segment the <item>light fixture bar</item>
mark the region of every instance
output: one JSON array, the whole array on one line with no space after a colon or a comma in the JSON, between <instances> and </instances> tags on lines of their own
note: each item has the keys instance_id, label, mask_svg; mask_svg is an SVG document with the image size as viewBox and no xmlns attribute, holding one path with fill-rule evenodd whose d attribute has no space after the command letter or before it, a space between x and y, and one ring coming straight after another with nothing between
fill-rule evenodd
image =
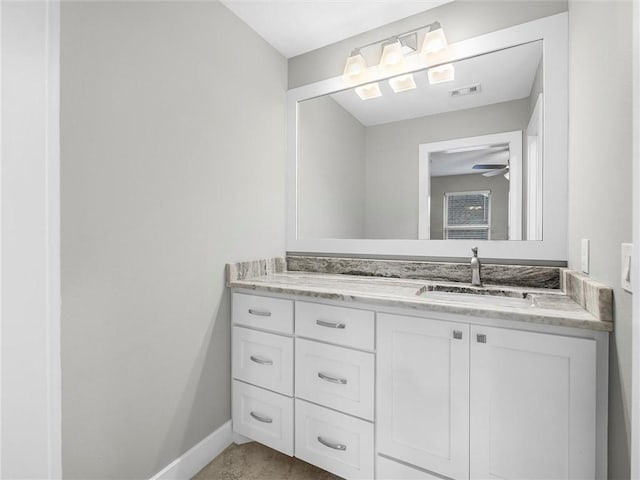
<instances>
[{"instance_id":1,"label":"light fixture bar","mask_svg":"<svg viewBox=\"0 0 640 480\"><path fill-rule=\"evenodd\" d=\"M433 22L413 29L388 37L375 41L357 47L353 50L359 50L388 41L392 38L396 37L402 40L402 38L414 33L416 33L429 27L429 32L442 28L438 21ZM417 40L416 42L416 48L417 46Z\"/></svg>"}]
</instances>

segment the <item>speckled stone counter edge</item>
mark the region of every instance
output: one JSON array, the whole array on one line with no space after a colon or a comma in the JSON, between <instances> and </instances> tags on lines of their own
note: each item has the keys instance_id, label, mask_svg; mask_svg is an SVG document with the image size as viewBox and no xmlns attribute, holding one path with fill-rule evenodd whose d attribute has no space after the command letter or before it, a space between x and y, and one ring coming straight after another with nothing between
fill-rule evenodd
<instances>
[{"instance_id":1,"label":"speckled stone counter edge","mask_svg":"<svg viewBox=\"0 0 640 480\"><path fill-rule=\"evenodd\" d=\"M287 271L293 271L370 276L468 283L471 278L471 268L469 264L420 261L391 260L329 257L300 256L287 256ZM484 283L498 285L509 285L522 287L560 289L560 267L482 264L482 279Z\"/></svg>"},{"instance_id":2,"label":"speckled stone counter edge","mask_svg":"<svg viewBox=\"0 0 640 480\"><path fill-rule=\"evenodd\" d=\"M258 277L275 273L282 273L285 269L285 259L281 257L229 264L226 264L225 272L226 276L226 283L228 287L232 282L244 280L250 278Z\"/></svg>"},{"instance_id":3,"label":"speckled stone counter edge","mask_svg":"<svg viewBox=\"0 0 640 480\"><path fill-rule=\"evenodd\" d=\"M595 281L586 275L572 270L562 269L562 283L563 291L571 298L596 318L602 321L613 322L613 290L609 287L601 283Z\"/></svg>"}]
</instances>

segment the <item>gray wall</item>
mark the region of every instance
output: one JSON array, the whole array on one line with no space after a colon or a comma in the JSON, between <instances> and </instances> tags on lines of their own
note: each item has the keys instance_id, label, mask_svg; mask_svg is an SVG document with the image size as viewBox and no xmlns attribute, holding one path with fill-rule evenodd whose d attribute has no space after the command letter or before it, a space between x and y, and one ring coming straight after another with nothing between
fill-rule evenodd
<instances>
[{"instance_id":1,"label":"gray wall","mask_svg":"<svg viewBox=\"0 0 640 480\"><path fill-rule=\"evenodd\" d=\"M490 217L491 225L490 232L492 240L508 240L508 225L509 181L502 175L488 177L478 174L472 175L463 175L432 177L430 187L431 222L430 239L443 239L443 214L444 194L448 192L457 192L487 190L491 191L490 200Z\"/></svg>"},{"instance_id":2,"label":"gray wall","mask_svg":"<svg viewBox=\"0 0 640 480\"><path fill-rule=\"evenodd\" d=\"M386 38L399 33L428 24L436 20L440 22L445 30L448 41L452 43L536 19L562 12L567 10L567 0L556 0L495 1L457 0L455 1L421 13L307 53L289 59L289 88L293 88L343 74L345 60L353 48Z\"/></svg>"},{"instance_id":3,"label":"gray wall","mask_svg":"<svg viewBox=\"0 0 640 480\"><path fill-rule=\"evenodd\" d=\"M299 103L298 168L298 229L300 238L362 238L364 233L365 187L365 128L360 122L329 96L323 96Z\"/></svg>"},{"instance_id":4,"label":"gray wall","mask_svg":"<svg viewBox=\"0 0 640 480\"><path fill-rule=\"evenodd\" d=\"M594 279L614 287L615 332L610 337L609 428L609 479L630 479L631 358L631 296L620 288L620 243L632 241L632 209L632 130L631 89L632 2L596 2L570 1L569 6L569 93L569 218L568 233L569 267L580 270L580 238L591 239L591 259L590 274ZM595 34L606 27L606 35Z\"/></svg>"},{"instance_id":5,"label":"gray wall","mask_svg":"<svg viewBox=\"0 0 640 480\"><path fill-rule=\"evenodd\" d=\"M529 97L523 99L460 111L446 113L375 126L367 128L366 234L368 238L383 238L414 239L418 238L418 150L420 144L473 136L525 129L528 122Z\"/></svg>"},{"instance_id":6,"label":"gray wall","mask_svg":"<svg viewBox=\"0 0 640 480\"><path fill-rule=\"evenodd\" d=\"M284 253L285 112L286 60L218 2L63 2L61 51L62 231L62 281L63 465L65 478L149 478L230 419L230 362L229 299L223 283L224 262L279 255Z\"/></svg>"}]
</instances>

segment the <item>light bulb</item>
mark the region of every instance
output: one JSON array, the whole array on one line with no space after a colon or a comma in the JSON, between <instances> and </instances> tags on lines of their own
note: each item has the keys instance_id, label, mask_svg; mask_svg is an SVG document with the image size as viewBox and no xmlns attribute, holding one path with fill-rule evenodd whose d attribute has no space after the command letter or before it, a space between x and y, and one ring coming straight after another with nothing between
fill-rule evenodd
<instances>
[{"instance_id":1,"label":"light bulb","mask_svg":"<svg viewBox=\"0 0 640 480\"><path fill-rule=\"evenodd\" d=\"M396 73L401 71L404 66L404 56L402 52L402 47L400 41L397 40L384 45L380 63L381 68L387 73Z\"/></svg>"},{"instance_id":2,"label":"light bulb","mask_svg":"<svg viewBox=\"0 0 640 480\"><path fill-rule=\"evenodd\" d=\"M367 65L365 60L361 53L357 50L351 53L351 55L346 62L343 74L343 78L346 83L353 85L361 83L367 80Z\"/></svg>"},{"instance_id":3,"label":"light bulb","mask_svg":"<svg viewBox=\"0 0 640 480\"><path fill-rule=\"evenodd\" d=\"M379 87L379 85L376 81L375 83L366 84L356 88L355 89L356 94L363 100L365 100L380 97L382 94Z\"/></svg>"},{"instance_id":4,"label":"light bulb","mask_svg":"<svg viewBox=\"0 0 640 480\"><path fill-rule=\"evenodd\" d=\"M421 49L421 52L425 57L428 64L432 64L441 63L448 60L449 54L448 42L447 41L443 30L438 23L436 28L426 33Z\"/></svg>"},{"instance_id":5,"label":"light bulb","mask_svg":"<svg viewBox=\"0 0 640 480\"><path fill-rule=\"evenodd\" d=\"M416 84L414 78L412 74L409 74L396 77L389 80L389 84L394 92L398 93L416 88Z\"/></svg>"}]
</instances>

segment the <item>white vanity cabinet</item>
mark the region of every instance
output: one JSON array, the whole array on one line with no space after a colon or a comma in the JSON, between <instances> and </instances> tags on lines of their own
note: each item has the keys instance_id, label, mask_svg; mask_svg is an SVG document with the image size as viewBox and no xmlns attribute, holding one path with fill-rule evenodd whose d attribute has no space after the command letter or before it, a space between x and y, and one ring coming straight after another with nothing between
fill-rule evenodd
<instances>
[{"instance_id":1,"label":"white vanity cabinet","mask_svg":"<svg viewBox=\"0 0 640 480\"><path fill-rule=\"evenodd\" d=\"M370 310L344 307L304 301L295 301L295 456L347 479L374 479L374 442L375 356L373 352L375 329L375 313Z\"/></svg>"},{"instance_id":2,"label":"white vanity cabinet","mask_svg":"<svg viewBox=\"0 0 640 480\"><path fill-rule=\"evenodd\" d=\"M232 418L234 431L289 455L293 455L294 446L293 439L294 412L293 387L293 300L234 293L232 300Z\"/></svg>"},{"instance_id":3,"label":"white vanity cabinet","mask_svg":"<svg viewBox=\"0 0 640 480\"><path fill-rule=\"evenodd\" d=\"M238 433L348 479L402 480L407 479L503 480L542 479L606 479L607 332L449 314L421 312L400 308L268 294L260 295L241 290L233 292L232 313L233 430Z\"/></svg>"},{"instance_id":4,"label":"white vanity cabinet","mask_svg":"<svg viewBox=\"0 0 640 480\"><path fill-rule=\"evenodd\" d=\"M469 478L469 325L421 318L380 313L377 320L377 373L377 428L378 452L454 479Z\"/></svg>"},{"instance_id":5,"label":"white vanity cabinet","mask_svg":"<svg viewBox=\"0 0 640 480\"><path fill-rule=\"evenodd\" d=\"M295 456L347 479L374 479L375 350L375 312L366 309L344 307L313 302L234 292L232 300L232 374L233 378L232 411L234 431L289 455Z\"/></svg>"},{"instance_id":6,"label":"white vanity cabinet","mask_svg":"<svg viewBox=\"0 0 640 480\"><path fill-rule=\"evenodd\" d=\"M470 470L471 478L496 479L596 479L596 340L485 327L472 326L470 382L471 400L470 447L471 457Z\"/></svg>"},{"instance_id":7,"label":"white vanity cabinet","mask_svg":"<svg viewBox=\"0 0 640 480\"><path fill-rule=\"evenodd\" d=\"M378 314L377 440L379 453L452 479L596 479L596 341L592 339L441 321L409 316Z\"/></svg>"}]
</instances>

